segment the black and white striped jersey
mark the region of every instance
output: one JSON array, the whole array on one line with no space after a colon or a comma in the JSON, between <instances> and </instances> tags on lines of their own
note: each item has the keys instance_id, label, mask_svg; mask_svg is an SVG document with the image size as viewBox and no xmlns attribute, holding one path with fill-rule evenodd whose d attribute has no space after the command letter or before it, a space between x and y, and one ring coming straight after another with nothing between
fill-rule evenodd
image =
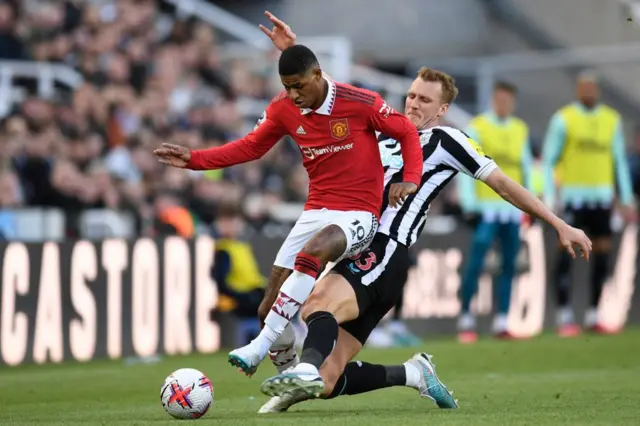
<instances>
[{"instance_id":1,"label":"black and white striped jersey","mask_svg":"<svg viewBox=\"0 0 640 426\"><path fill-rule=\"evenodd\" d=\"M385 234L407 247L413 245L424 228L430 203L459 171L482 181L484 181L497 166L493 160L483 154L478 144L461 131L447 126L437 126L419 131L423 150L423 167L422 178L417 191L406 198L403 205L396 208L389 206L389 192L391 184L403 182L403 164L399 142L381 135L378 137L381 156L385 172L384 185L384 195L378 232Z\"/></svg>"}]
</instances>

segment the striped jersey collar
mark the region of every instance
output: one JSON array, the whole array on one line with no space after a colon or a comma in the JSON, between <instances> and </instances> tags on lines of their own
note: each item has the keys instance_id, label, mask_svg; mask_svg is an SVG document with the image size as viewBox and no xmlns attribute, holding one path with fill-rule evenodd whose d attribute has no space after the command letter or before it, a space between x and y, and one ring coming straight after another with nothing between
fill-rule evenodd
<instances>
[{"instance_id":1,"label":"striped jersey collar","mask_svg":"<svg viewBox=\"0 0 640 426\"><path fill-rule=\"evenodd\" d=\"M325 78L328 84L328 92L326 97L322 105L315 111L309 108L300 108L301 115L305 115L314 112L318 114L330 116L332 112L335 103L336 93L336 87L335 83L330 80Z\"/></svg>"}]
</instances>

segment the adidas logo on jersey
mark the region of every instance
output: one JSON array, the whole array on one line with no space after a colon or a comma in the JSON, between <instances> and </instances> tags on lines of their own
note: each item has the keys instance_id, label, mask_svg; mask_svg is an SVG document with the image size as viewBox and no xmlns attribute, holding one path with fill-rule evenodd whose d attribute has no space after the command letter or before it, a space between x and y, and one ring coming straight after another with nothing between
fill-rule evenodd
<instances>
[{"instance_id":1,"label":"adidas logo on jersey","mask_svg":"<svg viewBox=\"0 0 640 426\"><path fill-rule=\"evenodd\" d=\"M306 135L306 133L302 126L300 125L296 131L297 134L300 135Z\"/></svg>"}]
</instances>

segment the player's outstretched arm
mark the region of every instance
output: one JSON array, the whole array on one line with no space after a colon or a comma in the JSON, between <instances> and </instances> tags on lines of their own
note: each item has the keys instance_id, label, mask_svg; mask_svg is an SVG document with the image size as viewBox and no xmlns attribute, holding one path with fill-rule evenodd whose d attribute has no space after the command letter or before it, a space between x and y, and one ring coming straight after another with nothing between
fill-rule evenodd
<instances>
[{"instance_id":1,"label":"player's outstretched arm","mask_svg":"<svg viewBox=\"0 0 640 426\"><path fill-rule=\"evenodd\" d=\"M570 226L552 212L533 194L509 177L503 172L499 168L495 168L486 179L485 183L504 199L521 210L531 215L539 218L550 224L557 232L561 244L574 259L576 255L573 246L578 245L581 251L581 256L588 260L592 248L592 244L590 240L582 230Z\"/></svg>"},{"instance_id":2,"label":"player's outstretched arm","mask_svg":"<svg viewBox=\"0 0 640 426\"><path fill-rule=\"evenodd\" d=\"M258 159L268 152L286 133L285 129L276 121L269 117L270 109L265 112L252 132L242 138L219 147L215 147L203 150L190 151L185 147L169 144L163 144L161 148L154 150L154 155L156 155L161 163L176 167L194 170L211 170L224 168Z\"/></svg>"},{"instance_id":3,"label":"player's outstretched arm","mask_svg":"<svg viewBox=\"0 0 640 426\"><path fill-rule=\"evenodd\" d=\"M443 156L441 161L454 169L484 182L504 199L521 210L532 216L538 217L551 225L556 229L561 243L571 256L575 259L575 252L572 245L578 245L581 249L581 256L588 260L592 244L588 237L580 230L570 226L550 211L536 196L514 181L501 171L495 162L484 154L479 144L467 135L457 130L448 128L448 130L441 129L437 131L440 138L440 146L447 155Z\"/></svg>"}]
</instances>

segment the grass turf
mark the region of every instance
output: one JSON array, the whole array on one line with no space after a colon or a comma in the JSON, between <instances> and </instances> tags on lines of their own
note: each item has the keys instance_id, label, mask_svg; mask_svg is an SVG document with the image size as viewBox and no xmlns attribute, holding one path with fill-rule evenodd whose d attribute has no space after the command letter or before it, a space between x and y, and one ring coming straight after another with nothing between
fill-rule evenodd
<instances>
[{"instance_id":1,"label":"grass turf","mask_svg":"<svg viewBox=\"0 0 640 426\"><path fill-rule=\"evenodd\" d=\"M481 341L475 345L463 346L451 341L432 341L417 349L364 350L359 359L377 363L396 364L404 361L420 349L434 354L439 376L455 393L461 408L457 410L440 410L430 401L421 399L415 390L403 388L386 389L362 395L341 397L330 401L311 401L294 406L289 413L261 415L255 413L266 399L258 390L260 382L275 371L267 359L252 379L242 376L226 363L226 351L214 355L167 358L156 364L125 366L122 362L100 361L85 364L35 365L0 369L0 425L165 425L177 424L162 409L159 399L160 386L171 371L183 367L194 367L206 373L214 384L215 402L209 413L195 424L254 425L368 425L467 425L627 425L640 423L640 330L636 329L617 336L600 337L592 336L561 340L553 336L544 336L530 341L512 342Z\"/></svg>"}]
</instances>

